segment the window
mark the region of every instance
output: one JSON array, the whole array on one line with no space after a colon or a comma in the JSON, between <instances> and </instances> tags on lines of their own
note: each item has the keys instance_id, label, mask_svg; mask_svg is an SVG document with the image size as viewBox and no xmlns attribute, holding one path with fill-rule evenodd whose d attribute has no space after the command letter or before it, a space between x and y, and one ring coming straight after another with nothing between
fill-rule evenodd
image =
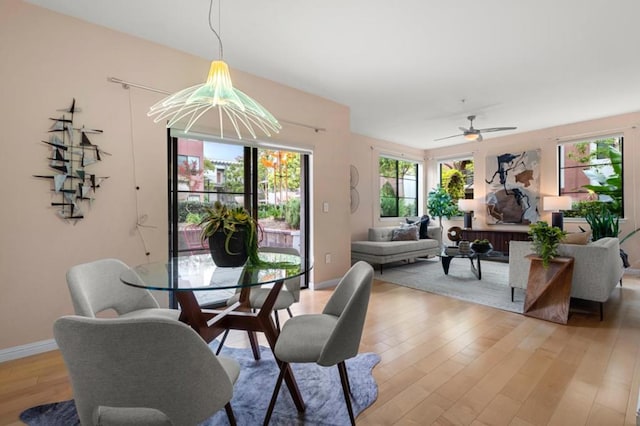
<instances>
[{"instance_id":1,"label":"window","mask_svg":"<svg viewBox=\"0 0 640 426\"><path fill-rule=\"evenodd\" d=\"M439 176L439 183L454 200L461 199L474 199L474 163L472 158L458 158L438 162Z\"/></svg>"},{"instance_id":2,"label":"window","mask_svg":"<svg viewBox=\"0 0 640 426\"><path fill-rule=\"evenodd\" d=\"M573 201L573 209L564 213L568 217L584 217L585 212L593 205L604 201L611 211L620 217L624 217L623 182L623 138L619 136L601 138L563 143L558 146L559 183L558 194L570 196Z\"/></svg>"},{"instance_id":3,"label":"window","mask_svg":"<svg viewBox=\"0 0 640 426\"><path fill-rule=\"evenodd\" d=\"M411 161L401 160L380 156L379 161L380 191L380 217L393 217L418 216L418 163Z\"/></svg>"}]
</instances>

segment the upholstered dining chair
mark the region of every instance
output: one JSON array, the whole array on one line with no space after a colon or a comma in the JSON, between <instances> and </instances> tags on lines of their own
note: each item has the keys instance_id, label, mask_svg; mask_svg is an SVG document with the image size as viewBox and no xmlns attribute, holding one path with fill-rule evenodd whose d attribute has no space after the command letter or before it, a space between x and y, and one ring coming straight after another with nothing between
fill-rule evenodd
<instances>
[{"instance_id":1,"label":"upholstered dining chair","mask_svg":"<svg viewBox=\"0 0 640 426\"><path fill-rule=\"evenodd\" d=\"M177 320L180 314L179 310L161 308L151 292L145 289L125 285L120 279L120 274L129 269L127 265L118 259L106 258L74 266L67 271L66 278L76 316L96 317L98 313L112 308L120 317L137 317L160 316Z\"/></svg>"},{"instance_id":2,"label":"upholstered dining chair","mask_svg":"<svg viewBox=\"0 0 640 426\"><path fill-rule=\"evenodd\" d=\"M357 356L367 310L373 279L373 268L367 262L359 261L353 265L340 281L324 308L321 314L307 314L294 317L288 320L284 325L276 343L274 353L280 367L280 371L264 423L266 426L270 419L284 375L290 363L316 363L321 366L330 366L337 365L351 424L356 425L350 398L350 389L345 360Z\"/></svg>"},{"instance_id":3,"label":"upholstered dining chair","mask_svg":"<svg viewBox=\"0 0 640 426\"><path fill-rule=\"evenodd\" d=\"M300 290L300 276L294 278L285 280L282 290L279 293L273 308L274 319L277 329L280 330L280 324L278 311L286 309L290 318L293 317L290 307L295 303L299 302ZM249 300L250 307L255 310L261 308L270 291L270 287L257 287L251 289ZM268 253L281 253L299 256L298 250L294 248L284 247L261 247L258 251ZM227 306L234 304L239 300L241 289L238 289L235 295L227 300ZM219 354L223 346L229 331L226 330L221 340L216 353Z\"/></svg>"},{"instance_id":4,"label":"upholstered dining chair","mask_svg":"<svg viewBox=\"0 0 640 426\"><path fill-rule=\"evenodd\" d=\"M82 425L109 424L196 425L225 407L231 425L236 423L230 403L233 392L233 386L239 374L240 368L238 362L230 358L216 356L211 349L195 331L182 322L160 317L134 318L90 318L79 316L64 316L54 322L54 337L61 351L70 376L75 404Z\"/></svg>"}]
</instances>

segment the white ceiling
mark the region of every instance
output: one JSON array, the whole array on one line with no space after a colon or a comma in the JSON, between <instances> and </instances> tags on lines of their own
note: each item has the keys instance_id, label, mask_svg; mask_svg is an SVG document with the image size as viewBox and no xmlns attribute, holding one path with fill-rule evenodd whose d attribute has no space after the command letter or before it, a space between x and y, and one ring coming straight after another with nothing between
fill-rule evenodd
<instances>
[{"instance_id":1,"label":"white ceiling","mask_svg":"<svg viewBox=\"0 0 640 426\"><path fill-rule=\"evenodd\" d=\"M225 59L230 66L350 106L352 132L420 148L429 148L465 142L462 137L433 142L437 138L460 133L458 126L468 127L467 115L476 114L475 128L518 126L515 131L482 134L485 140L493 137L640 110L640 0L398 0L394 1L364 0L226 0L221 5L221 29ZM28 0L29 2L209 59L217 58L217 43L208 25L209 0ZM218 28L217 2L214 6L214 27ZM268 109L269 99L258 99Z\"/></svg>"}]
</instances>

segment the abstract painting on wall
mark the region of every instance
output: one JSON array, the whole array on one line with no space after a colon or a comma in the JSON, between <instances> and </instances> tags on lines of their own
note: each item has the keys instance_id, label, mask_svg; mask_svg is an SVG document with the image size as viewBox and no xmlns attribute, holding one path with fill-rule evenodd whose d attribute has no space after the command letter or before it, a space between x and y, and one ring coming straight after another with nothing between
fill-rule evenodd
<instances>
[{"instance_id":1,"label":"abstract painting on wall","mask_svg":"<svg viewBox=\"0 0 640 426\"><path fill-rule=\"evenodd\" d=\"M58 197L57 201L53 201L49 204L55 208L59 217L74 224L85 216L81 208L82 204L91 203L97 189L107 177L99 176L89 171L89 167L102 160L102 155L110 155L91 142L88 135L102 135L102 130L86 128L85 126L77 127L74 121L76 114L82 111L77 107L74 97L70 107L57 110L65 114L49 119L54 122L48 131L49 139L42 141L50 151L48 159L48 166L51 170L51 174L41 175L34 175L34 177L52 180L51 190L52 194Z\"/></svg>"},{"instance_id":2,"label":"abstract painting on wall","mask_svg":"<svg viewBox=\"0 0 640 426\"><path fill-rule=\"evenodd\" d=\"M537 222L539 218L538 206L539 196L539 164L540 154L538 150L524 152L506 153L487 157L486 168L486 186L487 224L511 224L526 225Z\"/></svg>"}]
</instances>

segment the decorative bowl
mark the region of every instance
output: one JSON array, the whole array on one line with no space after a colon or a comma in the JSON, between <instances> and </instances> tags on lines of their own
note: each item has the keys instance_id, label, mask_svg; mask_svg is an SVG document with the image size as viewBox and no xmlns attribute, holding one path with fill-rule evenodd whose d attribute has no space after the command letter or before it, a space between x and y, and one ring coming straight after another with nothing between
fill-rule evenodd
<instances>
[{"instance_id":1,"label":"decorative bowl","mask_svg":"<svg viewBox=\"0 0 640 426\"><path fill-rule=\"evenodd\" d=\"M471 243L470 247L473 252L481 254L485 254L493 250L493 246L489 243Z\"/></svg>"}]
</instances>

